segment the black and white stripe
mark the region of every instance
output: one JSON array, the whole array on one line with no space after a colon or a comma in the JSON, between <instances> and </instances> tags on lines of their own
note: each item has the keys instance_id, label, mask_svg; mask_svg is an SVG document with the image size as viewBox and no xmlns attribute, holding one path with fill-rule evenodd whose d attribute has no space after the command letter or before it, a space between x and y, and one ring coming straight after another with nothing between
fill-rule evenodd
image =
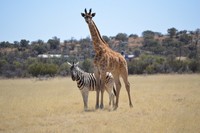
<instances>
[{"instance_id":1,"label":"black and white stripe","mask_svg":"<svg viewBox=\"0 0 200 133\"><path fill-rule=\"evenodd\" d=\"M75 63L71 64L68 61L68 63L71 67L70 66L70 71L72 80L77 82L77 86L80 90L81 91L84 103L85 110L87 110L87 106L88 96L89 91L96 91L96 83L97 85L96 79L94 73L89 73L85 72L78 67L78 63L74 64ZM111 101L113 104L114 107L114 98L116 94L116 88L115 83L113 77L111 73L107 72L106 75L106 81L105 88L109 95L109 104L111 107Z\"/></svg>"}]
</instances>

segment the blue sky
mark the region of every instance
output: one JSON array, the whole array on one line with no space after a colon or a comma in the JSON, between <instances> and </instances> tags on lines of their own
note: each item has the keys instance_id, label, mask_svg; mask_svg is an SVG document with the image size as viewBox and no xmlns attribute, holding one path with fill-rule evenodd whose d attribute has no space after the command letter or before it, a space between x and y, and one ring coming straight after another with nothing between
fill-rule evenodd
<instances>
[{"instance_id":1,"label":"blue sky","mask_svg":"<svg viewBox=\"0 0 200 133\"><path fill-rule=\"evenodd\" d=\"M39 39L44 40L45 42L55 36L61 39L61 41L70 39L72 37L76 39L84 38L90 36L88 27L84 20L80 14L86 8L92 8L96 15L93 19L95 22L101 34L101 35L114 36L119 33L134 34L141 36L142 32L146 30L150 30L166 34L168 29L174 27L179 30L195 30L200 27L200 0L129 0L101 0L97 1L93 0L0 0L0 41L10 41L8 42L19 41L22 39L26 39L30 41L35 41Z\"/></svg>"}]
</instances>

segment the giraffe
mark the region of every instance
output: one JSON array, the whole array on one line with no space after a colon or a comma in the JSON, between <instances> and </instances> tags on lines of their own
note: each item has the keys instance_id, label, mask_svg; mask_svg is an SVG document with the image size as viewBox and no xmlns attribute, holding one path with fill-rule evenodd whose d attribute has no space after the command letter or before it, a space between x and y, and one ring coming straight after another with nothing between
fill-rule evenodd
<instances>
[{"instance_id":1,"label":"giraffe","mask_svg":"<svg viewBox=\"0 0 200 133\"><path fill-rule=\"evenodd\" d=\"M121 87L120 76L121 76L124 82L126 90L127 90L129 101L129 106L131 107L133 106L131 101L130 88L130 84L128 80L128 72L127 63L124 57L119 53L112 50L109 46L103 39L100 34L100 33L92 19L95 15L96 14L91 12L93 11L90 9L88 14L86 9L85 8L85 13L81 13L82 17L84 17L85 20L88 25L92 39L95 53L94 62L95 71L94 72L98 82L97 83L97 90L98 88L96 99L96 109L100 108L99 107L99 94L101 91L101 100L100 107L102 110L103 106L103 96L106 78L106 72L110 72L113 74L116 86L117 91L116 98L116 102L115 109L119 108L118 107L119 97ZM100 81L100 77L101 79L101 84Z\"/></svg>"}]
</instances>

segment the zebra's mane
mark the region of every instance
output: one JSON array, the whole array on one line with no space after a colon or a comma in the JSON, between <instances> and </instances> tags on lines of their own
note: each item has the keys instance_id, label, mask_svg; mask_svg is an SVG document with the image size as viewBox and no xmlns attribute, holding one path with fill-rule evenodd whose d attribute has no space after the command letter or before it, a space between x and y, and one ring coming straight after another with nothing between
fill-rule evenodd
<instances>
[{"instance_id":1,"label":"zebra's mane","mask_svg":"<svg viewBox=\"0 0 200 133\"><path fill-rule=\"evenodd\" d=\"M93 74L91 73L90 73L83 71L80 67L76 66L76 71L77 71L83 74Z\"/></svg>"}]
</instances>

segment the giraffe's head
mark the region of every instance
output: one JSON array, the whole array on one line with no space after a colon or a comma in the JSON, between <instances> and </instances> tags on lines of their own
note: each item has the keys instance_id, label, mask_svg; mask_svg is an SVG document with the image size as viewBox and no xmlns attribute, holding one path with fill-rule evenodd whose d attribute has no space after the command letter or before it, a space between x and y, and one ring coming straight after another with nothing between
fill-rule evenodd
<instances>
[{"instance_id":1,"label":"giraffe's head","mask_svg":"<svg viewBox=\"0 0 200 133\"><path fill-rule=\"evenodd\" d=\"M82 17L84 17L87 24L88 23L89 24L92 20L92 19L95 15L95 13L91 13L92 11L92 9L89 10L89 12L88 14L86 9L85 8L85 13L81 13Z\"/></svg>"}]
</instances>

